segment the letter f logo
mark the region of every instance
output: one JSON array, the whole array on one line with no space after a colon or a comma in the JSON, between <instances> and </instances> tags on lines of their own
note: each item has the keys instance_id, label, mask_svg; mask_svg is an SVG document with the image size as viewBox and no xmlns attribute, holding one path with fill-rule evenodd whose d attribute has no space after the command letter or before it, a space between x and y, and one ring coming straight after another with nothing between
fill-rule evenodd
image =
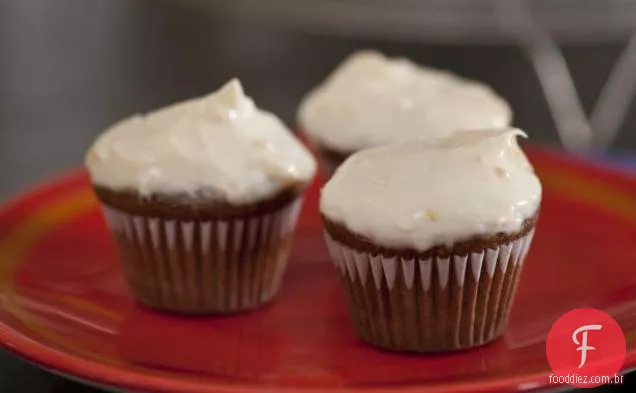
<instances>
[{"instance_id":1,"label":"letter f logo","mask_svg":"<svg viewBox=\"0 0 636 393\"><path fill-rule=\"evenodd\" d=\"M582 326L575 330L572 336L572 339L575 344L580 345L576 350L581 352L581 362L578 368L581 368L586 363L587 351L590 350L594 350L597 348L587 345L588 341L588 331L593 330L601 330L602 325L598 324L599 325L586 325ZM581 335L582 338L580 342L577 337L579 333L583 333Z\"/></svg>"}]
</instances>

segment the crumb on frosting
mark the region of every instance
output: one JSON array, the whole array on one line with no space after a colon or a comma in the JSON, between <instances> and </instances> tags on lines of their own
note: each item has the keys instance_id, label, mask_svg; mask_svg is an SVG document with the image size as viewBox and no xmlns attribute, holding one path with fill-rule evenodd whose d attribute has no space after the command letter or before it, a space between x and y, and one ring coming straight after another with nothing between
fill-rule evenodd
<instances>
[{"instance_id":1,"label":"crumb on frosting","mask_svg":"<svg viewBox=\"0 0 636 393\"><path fill-rule=\"evenodd\" d=\"M494 169L495 174L499 177L504 178L509 178L510 176L509 172L508 172L503 168L499 166L496 166Z\"/></svg>"}]
</instances>

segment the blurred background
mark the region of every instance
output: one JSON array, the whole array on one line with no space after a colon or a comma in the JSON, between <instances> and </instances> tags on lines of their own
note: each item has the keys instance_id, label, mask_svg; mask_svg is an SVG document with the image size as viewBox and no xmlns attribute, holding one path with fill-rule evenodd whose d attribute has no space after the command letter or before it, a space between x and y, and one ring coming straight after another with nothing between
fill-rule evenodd
<instances>
[{"instance_id":1,"label":"blurred background","mask_svg":"<svg viewBox=\"0 0 636 393\"><path fill-rule=\"evenodd\" d=\"M312 0L207 0L0 0L0 201L31 184L81 164L86 148L102 129L125 116L212 91L231 77L239 77L259 105L280 115L292 127L297 104L302 95L322 80L345 56L356 49L374 48L393 56L405 56L421 63L450 70L488 83L510 102L515 112L515 124L528 132L533 142L573 150L627 152L636 148L636 112L631 99L636 80L636 2L624 0L543 0L523 1L449 0L444 1ZM86 389L38 371L1 351L0 360L0 391L62 392Z\"/></svg>"},{"instance_id":2,"label":"blurred background","mask_svg":"<svg viewBox=\"0 0 636 393\"><path fill-rule=\"evenodd\" d=\"M546 97L532 52L552 79L566 71L565 78L544 81L558 93L552 95L553 106L562 107L562 123L574 123L575 131L584 134L574 99L589 116L618 60L627 57L627 81L619 77L623 106L632 107L630 85L636 66L628 44L636 24L636 1L534 0L526 4L515 1L459 0L435 1L283 0L236 0L232 1L196 0L7 0L0 3L0 199L23 187L81 162L84 151L98 132L121 117L212 91L233 75L242 79L246 89L260 105L277 113L291 125L299 98L320 81L349 53L359 48L376 48L390 55L409 57L421 63L448 69L488 83L509 100L514 109L516 124L528 131L534 142L561 145L553 111ZM609 146L614 149L636 148L635 111L619 117L619 133ZM568 89L568 75L575 86L573 99ZM558 55L550 57L552 45L556 40ZM528 19L541 29L524 27ZM567 62L567 70L559 66L560 60ZM611 101L610 109L620 106Z\"/></svg>"}]
</instances>

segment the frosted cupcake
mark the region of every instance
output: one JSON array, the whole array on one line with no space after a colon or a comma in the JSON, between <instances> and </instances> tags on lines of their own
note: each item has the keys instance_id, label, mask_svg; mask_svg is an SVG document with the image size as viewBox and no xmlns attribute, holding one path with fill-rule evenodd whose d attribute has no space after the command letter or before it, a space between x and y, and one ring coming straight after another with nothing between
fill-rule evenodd
<instances>
[{"instance_id":1,"label":"frosted cupcake","mask_svg":"<svg viewBox=\"0 0 636 393\"><path fill-rule=\"evenodd\" d=\"M293 231L300 209L302 193L314 176L317 164L309 152L273 114L261 110L245 95L239 82L233 79L218 91L208 96L173 105L145 115L132 116L105 131L90 148L86 162L97 197L102 202L106 218L119 247L127 281L135 298L147 306L161 310L192 313L227 313L253 308L270 300L277 292L285 269Z\"/></svg>"},{"instance_id":2,"label":"frosted cupcake","mask_svg":"<svg viewBox=\"0 0 636 393\"><path fill-rule=\"evenodd\" d=\"M359 336L375 346L394 350L424 352L456 350L482 345L500 336L504 330L524 260L529 248L537 221L541 197L541 185L516 141L522 131L511 129L499 131L462 132L433 144L415 140L358 152L346 160L323 189L320 205L326 231L326 240L348 298L351 316Z\"/></svg>"},{"instance_id":3,"label":"frosted cupcake","mask_svg":"<svg viewBox=\"0 0 636 393\"><path fill-rule=\"evenodd\" d=\"M353 54L340 65L324 83L313 90L301 101L297 116L301 130L316 147L329 174L350 154L363 149L385 145L412 138L437 139L447 137L455 130L499 128L510 124L512 115L508 104L489 87L479 82L468 80L447 72L424 67L402 58L392 59L372 51L362 51Z\"/></svg>"}]
</instances>

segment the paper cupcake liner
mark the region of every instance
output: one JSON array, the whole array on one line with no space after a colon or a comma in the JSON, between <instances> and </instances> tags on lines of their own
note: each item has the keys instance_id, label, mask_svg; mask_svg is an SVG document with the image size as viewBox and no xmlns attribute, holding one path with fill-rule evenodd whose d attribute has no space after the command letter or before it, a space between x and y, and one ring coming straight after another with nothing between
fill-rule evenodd
<instances>
[{"instance_id":1,"label":"paper cupcake liner","mask_svg":"<svg viewBox=\"0 0 636 393\"><path fill-rule=\"evenodd\" d=\"M393 257L388 258L381 255L372 255L352 248L335 240L326 232L325 238L346 294L354 327L361 338L378 347L395 350L423 352L447 351L474 347L490 342L502 334L507 322L523 263L534 234L533 230L526 235L495 249L489 249L464 255L454 255L425 259Z\"/></svg>"},{"instance_id":2,"label":"paper cupcake liner","mask_svg":"<svg viewBox=\"0 0 636 393\"><path fill-rule=\"evenodd\" d=\"M299 198L291 204L273 213L222 220L194 221L132 215L107 206L103 206L104 214L119 248L128 285L136 299L150 307L162 310L189 313L227 313L253 308L271 299L279 289L286 266L294 229L303 201Z\"/></svg>"}]
</instances>

